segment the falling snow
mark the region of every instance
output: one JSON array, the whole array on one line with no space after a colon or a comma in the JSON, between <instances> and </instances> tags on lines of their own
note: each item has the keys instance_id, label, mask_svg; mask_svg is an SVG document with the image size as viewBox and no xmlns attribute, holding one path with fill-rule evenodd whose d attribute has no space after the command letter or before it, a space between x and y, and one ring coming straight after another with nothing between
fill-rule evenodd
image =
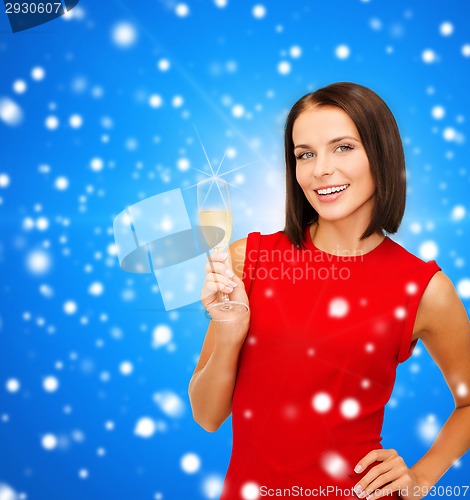
<instances>
[{"instance_id":1,"label":"falling snow","mask_svg":"<svg viewBox=\"0 0 470 500\"><path fill-rule=\"evenodd\" d=\"M332 405L332 398L326 393L319 393L314 396L314 397L312 401L313 408L320 413L324 413L330 410L330 409Z\"/></svg>"},{"instance_id":2,"label":"falling snow","mask_svg":"<svg viewBox=\"0 0 470 500\"><path fill-rule=\"evenodd\" d=\"M21 386L20 382L16 379L12 379L14 378L7 380L6 385L6 390L11 393L15 393L19 391Z\"/></svg>"},{"instance_id":3,"label":"falling snow","mask_svg":"<svg viewBox=\"0 0 470 500\"><path fill-rule=\"evenodd\" d=\"M470 279L468 278L464 278L460 280L459 280L456 287L459 294L462 299L470 299Z\"/></svg>"},{"instance_id":4,"label":"falling snow","mask_svg":"<svg viewBox=\"0 0 470 500\"><path fill-rule=\"evenodd\" d=\"M399 307L395 309L394 314L397 319L404 319L406 316L406 309L403 307Z\"/></svg>"},{"instance_id":5,"label":"falling snow","mask_svg":"<svg viewBox=\"0 0 470 500\"><path fill-rule=\"evenodd\" d=\"M15 126L20 125L23 120L23 112L20 106L16 102L9 98L0 98L0 118L4 123L8 125Z\"/></svg>"},{"instance_id":6,"label":"falling snow","mask_svg":"<svg viewBox=\"0 0 470 500\"><path fill-rule=\"evenodd\" d=\"M245 110L243 106L239 104L236 105L232 107L232 114L235 118L239 118L243 116L245 112Z\"/></svg>"},{"instance_id":7,"label":"falling snow","mask_svg":"<svg viewBox=\"0 0 470 500\"><path fill-rule=\"evenodd\" d=\"M329 305L329 309L328 313L330 317L335 318L340 318L344 317L348 314L349 310L349 304L345 299L341 298L336 298L331 300Z\"/></svg>"},{"instance_id":8,"label":"falling snow","mask_svg":"<svg viewBox=\"0 0 470 500\"><path fill-rule=\"evenodd\" d=\"M281 61L278 65L278 72L282 75L286 75L290 73L291 71L291 64L287 61Z\"/></svg>"},{"instance_id":9,"label":"falling snow","mask_svg":"<svg viewBox=\"0 0 470 500\"><path fill-rule=\"evenodd\" d=\"M337 58L342 60L347 59L350 55L350 48L346 45L338 45L335 50L335 54Z\"/></svg>"},{"instance_id":10,"label":"falling snow","mask_svg":"<svg viewBox=\"0 0 470 500\"><path fill-rule=\"evenodd\" d=\"M424 419L420 420L418 427L418 435L426 445L434 441L438 434L440 430L440 426L437 420L435 415L429 415Z\"/></svg>"},{"instance_id":11,"label":"falling snow","mask_svg":"<svg viewBox=\"0 0 470 500\"><path fill-rule=\"evenodd\" d=\"M88 291L88 293L91 295L95 296L99 296L103 294L104 290L104 285L100 282L94 282L89 286Z\"/></svg>"},{"instance_id":12,"label":"falling snow","mask_svg":"<svg viewBox=\"0 0 470 500\"><path fill-rule=\"evenodd\" d=\"M266 9L264 5L258 4L253 7L252 12L253 16L257 19L261 19L265 17L266 15Z\"/></svg>"},{"instance_id":13,"label":"falling snow","mask_svg":"<svg viewBox=\"0 0 470 500\"><path fill-rule=\"evenodd\" d=\"M340 410L344 417L350 419L354 418L358 415L360 411L360 407L359 403L356 399L352 398L348 398L342 402L340 406Z\"/></svg>"},{"instance_id":14,"label":"falling snow","mask_svg":"<svg viewBox=\"0 0 470 500\"><path fill-rule=\"evenodd\" d=\"M157 62L157 66L160 71L165 72L169 70L171 65L170 66L170 61L166 59L161 59Z\"/></svg>"},{"instance_id":15,"label":"falling snow","mask_svg":"<svg viewBox=\"0 0 470 500\"><path fill-rule=\"evenodd\" d=\"M330 476L334 478L343 478L347 472L348 468L348 464L346 460L338 453L334 452L327 452L322 455L321 461L321 465L325 472Z\"/></svg>"},{"instance_id":16,"label":"falling snow","mask_svg":"<svg viewBox=\"0 0 470 500\"><path fill-rule=\"evenodd\" d=\"M189 15L190 11L190 10L187 4L183 3L180 3L176 5L175 12L178 17L186 17Z\"/></svg>"},{"instance_id":17,"label":"falling snow","mask_svg":"<svg viewBox=\"0 0 470 500\"><path fill-rule=\"evenodd\" d=\"M75 115L71 115L69 119L69 123L71 127L76 129L80 128L83 124L83 117L77 114L73 114Z\"/></svg>"},{"instance_id":18,"label":"falling snow","mask_svg":"<svg viewBox=\"0 0 470 500\"><path fill-rule=\"evenodd\" d=\"M71 300L64 302L63 308L64 312L69 315L72 315L76 313L78 308L77 304L73 301Z\"/></svg>"},{"instance_id":19,"label":"falling snow","mask_svg":"<svg viewBox=\"0 0 470 500\"><path fill-rule=\"evenodd\" d=\"M23 80L16 80L13 84L13 88L14 92L18 94L22 94L26 92L27 88L27 83Z\"/></svg>"},{"instance_id":20,"label":"falling snow","mask_svg":"<svg viewBox=\"0 0 470 500\"><path fill-rule=\"evenodd\" d=\"M103 160L100 158L94 158L90 161L90 165L91 169L95 172L98 172L102 170L104 166Z\"/></svg>"},{"instance_id":21,"label":"falling snow","mask_svg":"<svg viewBox=\"0 0 470 500\"><path fill-rule=\"evenodd\" d=\"M423 62L427 63L429 63L427 64L436 62L437 58L437 56L435 52L431 49L427 49L423 51L421 55Z\"/></svg>"},{"instance_id":22,"label":"falling snow","mask_svg":"<svg viewBox=\"0 0 470 500\"><path fill-rule=\"evenodd\" d=\"M66 190L69 186L69 181L67 177L61 176L56 179L54 184L56 189L62 191Z\"/></svg>"},{"instance_id":23,"label":"falling snow","mask_svg":"<svg viewBox=\"0 0 470 500\"><path fill-rule=\"evenodd\" d=\"M465 206L461 205L457 205L452 209L451 218L451 219L455 221L459 221L463 219L466 215L466 210Z\"/></svg>"},{"instance_id":24,"label":"falling snow","mask_svg":"<svg viewBox=\"0 0 470 500\"><path fill-rule=\"evenodd\" d=\"M202 491L206 498L211 499L215 499L220 497L222 490L223 482L223 478L218 475L212 475L205 478L202 485Z\"/></svg>"},{"instance_id":25,"label":"falling snow","mask_svg":"<svg viewBox=\"0 0 470 500\"><path fill-rule=\"evenodd\" d=\"M419 247L419 256L423 259L429 261L427 260L432 260L437 258L438 254L438 247L436 242L429 240L431 241L426 241L422 243Z\"/></svg>"},{"instance_id":26,"label":"falling snow","mask_svg":"<svg viewBox=\"0 0 470 500\"><path fill-rule=\"evenodd\" d=\"M459 383L456 389L456 392L458 396L462 397L466 397L468 394L468 388L466 384L464 383Z\"/></svg>"},{"instance_id":27,"label":"falling snow","mask_svg":"<svg viewBox=\"0 0 470 500\"><path fill-rule=\"evenodd\" d=\"M137 422L134 430L134 434L139 437L144 438L149 438L154 435L156 431L156 427L155 423L153 419L149 417L141 417Z\"/></svg>"},{"instance_id":28,"label":"falling snow","mask_svg":"<svg viewBox=\"0 0 470 500\"><path fill-rule=\"evenodd\" d=\"M153 338L152 347L157 348L161 347L161 346L169 344L172 338L172 331L170 327L166 325L159 325L154 328L152 336Z\"/></svg>"},{"instance_id":29,"label":"falling snow","mask_svg":"<svg viewBox=\"0 0 470 500\"><path fill-rule=\"evenodd\" d=\"M121 363L119 367L119 370L122 375L127 376L132 374L134 370L133 364L132 363L128 361L125 361Z\"/></svg>"},{"instance_id":30,"label":"falling snow","mask_svg":"<svg viewBox=\"0 0 470 500\"><path fill-rule=\"evenodd\" d=\"M1 482L0 483L0 499L3 500L23 500L27 497L19 495L18 495L16 491L9 485L5 483Z\"/></svg>"},{"instance_id":31,"label":"falling snow","mask_svg":"<svg viewBox=\"0 0 470 500\"><path fill-rule=\"evenodd\" d=\"M289 50L289 53L291 57L296 59L301 57L302 53L302 50L300 46L294 45L296 46L292 46Z\"/></svg>"},{"instance_id":32,"label":"falling snow","mask_svg":"<svg viewBox=\"0 0 470 500\"><path fill-rule=\"evenodd\" d=\"M187 453L181 458L180 463L181 469L188 474L192 474L196 472L200 469L201 465L201 461L198 455L194 453Z\"/></svg>"},{"instance_id":33,"label":"falling snow","mask_svg":"<svg viewBox=\"0 0 470 500\"><path fill-rule=\"evenodd\" d=\"M4 173L0 173L0 188L5 188L9 186L10 184L10 178L8 174Z\"/></svg>"},{"instance_id":34,"label":"falling snow","mask_svg":"<svg viewBox=\"0 0 470 500\"><path fill-rule=\"evenodd\" d=\"M255 500L259 498L260 492L260 488L258 484L253 482L248 482L243 485L241 489L241 496L243 500Z\"/></svg>"},{"instance_id":35,"label":"falling snow","mask_svg":"<svg viewBox=\"0 0 470 500\"><path fill-rule=\"evenodd\" d=\"M126 22L122 22L115 25L112 30L112 39L115 44L119 47L126 48L134 45L137 39L137 33L136 29L132 23Z\"/></svg>"},{"instance_id":36,"label":"falling snow","mask_svg":"<svg viewBox=\"0 0 470 500\"><path fill-rule=\"evenodd\" d=\"M149 99L149 105L154 108L158 108L162 106L163 102L163 100L161 96L157 94L152 94Z\"/></svg>"},{"instance_id":37,"label":"falling snow","mask_svg":"<svg viewBox=\"0 0 470 500\"><path fill-rule=\"evenodd\" d=\"M31 71L31 75L32 79L36 81L40 81L44 79L46 74L44 68L37 66L38 67L34 67Z\"/></svg>"},{"instance_id":38,"label":"falling snow","mask_svg":"<svg viewBox=\"0 0 470 500\"><path fill-rule=\"evenodd\" d=\"M59 387L59 383L58 379L54 376L47 376L43 381L43 387L46 392L51 392L49 393L55 392L57 391Z\"/></svg>"},{"instance_id":39,"label":"falling snow","mask_svg":"<svg viewBox=\"0 0 470 500\"><path fill-rule=\"evenodd\" d=\"M439 28L441 35L445 36L449 36L453 34L454 28L453 24L450 22L446 21L441 24Z\"/></svg>"},{"instance_id":40,"label":"falling snow","mask_svg":"<svg viewBox=\"0 0 470 500\"><path fill-rule=\"evenodd\" d=\"M59 126L59 119L55 116L51 116L53 115L46 117L45 124L46 128L50 130L56 130Z\"/></svg>"},{"instance_id":41,"label":"falling snow","mask_svg":"<svg viewBox=\"0 0 470 500\"><path fill-rule=\"evenodd\" d=\"M50 255L46 252L42 250L33 250L27 255L26 262L26 266L30 273L34 275L41 275L46 274L50 270L52 263Z\"/></svg>"},{"instance_id":42,"label":"falling snow","mask_svg":"<svg viewBox=\"0 0 470 500\"><path fill-rule=\"evenodd\" d=\"M432 115L436 120L440 120L445 117L445 111L444 107L438 105L432 108Z\"/></svg>"},{"instance_id":43,"label":"falling snow","mask_svg":"<svg viewBox=\"0 0 470 500\"><path fill-rule=\"evenodd\" d=\"M162 391L154 394L153 399L162 412L163 412L168 416L174 418L182 416L184 412L184 404L180 397L174 393L170 391Z\"/></svg>"},{"instance_id":44,"label":"falling snow","mask_svg":"<svg viewBox=\"0 0 470 500\"><path fill-rule=\"evenodd\" d=\"M176 108L177 108L181 107L184 103L184 98L181 96L177 95L172 98L172 106Z\"/></svg>"},{"instance_id":45,"label":"falling snow","mask_svg":"<svg viewBox=\"0 0 470 500\"><path fill-rule=\"evenodd\" d=\"M53 450L57 447L58 443L57 437L53 434L46 434L42 437L41 442L42 446L45 450L49 450L47 451Z\"/></svg>"}]
</instances>

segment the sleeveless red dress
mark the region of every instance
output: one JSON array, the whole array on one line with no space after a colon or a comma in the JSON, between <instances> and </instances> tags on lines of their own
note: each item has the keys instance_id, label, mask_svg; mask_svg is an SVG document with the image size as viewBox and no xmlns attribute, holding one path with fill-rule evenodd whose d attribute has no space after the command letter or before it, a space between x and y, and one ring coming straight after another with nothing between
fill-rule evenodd
<instances>
[{"instance_id":1,"label":"sleeveless red dress","mask_svg":"<svg viewBox=\"0 0 470 500\"><path fill-rule=\"evenodd\" d=\"M251 310L250 328L240 354L232 404L233 448L220 500L249 500L266 496L326 496L332 498L358 498L351 488L373 467L382 462L375 462L359 474L353 470L359 460L372 450L381 448L384 408L391 395L395 380L397 365L410 358L417 341L411 341L418 306L423 293L432 276L441 269L435 260L424 262L387 236L375 249L361 256L339 256L321 251L313 245L308 226L305 231L306 249L297 248L282 231L266 235L255 232L248 235L243 279L249 298Z\"/></svg>"}]
</instances>

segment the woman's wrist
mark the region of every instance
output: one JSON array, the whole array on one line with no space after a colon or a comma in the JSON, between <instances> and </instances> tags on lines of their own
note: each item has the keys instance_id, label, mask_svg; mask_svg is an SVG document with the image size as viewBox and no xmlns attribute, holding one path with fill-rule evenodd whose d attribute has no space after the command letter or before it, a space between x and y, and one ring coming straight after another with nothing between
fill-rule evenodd
<instances>
[{"instance_id":1,"label":"woman's wrist","mask_svg":"<svg viewBox=\"0 0 470 500\"><path fill-rule=\"evenodd\" d=\"M424 497L428 495L432 488L434 484L425 477L419 472L411 467L410 470L414 473L416 478L417 484L413 489L413 491L408 492L407 498L412 498L417 500ZM406 492L406 487L404 492Z\"/></svg>"},{"instance_id":2,"label":"woman's wrist","mask_svg":"<svg viewBox=\"0 0 470 500\"><path fill-rule=\"evenodd\" d=\"M244 343L250 327L250 313L247 313L243 319L231 321L216 323L215 344L213 349L241 349Z\"/></svg>"}]
</instances>

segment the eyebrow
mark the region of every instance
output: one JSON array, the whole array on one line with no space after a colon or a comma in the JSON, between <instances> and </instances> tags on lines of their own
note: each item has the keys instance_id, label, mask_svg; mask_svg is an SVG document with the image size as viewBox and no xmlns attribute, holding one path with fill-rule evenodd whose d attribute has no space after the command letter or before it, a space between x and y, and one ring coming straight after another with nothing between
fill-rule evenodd
<instances>
[{"instance_id":1,"label":"eyebrow","mask_svg":"<svg viewBox=\"0 0 470 500\"><path fill-rule=\"evenodd\" d=\"M332 139L328 143L328 145L330 145L341 141L345 139L349 139L353 140L357 142L361 142L359 140L351 136L343 136ZM310 149L313 147L307 144L299 144L294 147L294 150L298 148L303 148Z\"/></svg>"}]
</instances>

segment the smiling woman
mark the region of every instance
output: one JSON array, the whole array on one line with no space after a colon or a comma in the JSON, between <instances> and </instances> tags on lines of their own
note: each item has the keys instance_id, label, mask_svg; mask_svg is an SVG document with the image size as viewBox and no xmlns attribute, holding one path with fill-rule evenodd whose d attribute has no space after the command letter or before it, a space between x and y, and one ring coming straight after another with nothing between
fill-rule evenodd
<instances>
[{"instance_id":1,"label":"smiling woman","mask_svg":"<svg viewBox=\"0 0 470 500\"><path fill-rule=\"evenodd\" d=\"M382 229L392 234L396 233L403 217L405 206L406 182L404 152L397 124L388 106L378 95L365 87L345 82L331 85L301 98L292 108L287 118L285 134L286 188L286 232L294 243L303 245L305 224L318 221L319 201L329 201L312 195L313 190L350 183L347 176L362 172L366 175L362 181L373 185L375 190L374 198L369 204L374 206L372 216L359 240L367 238L375 233L381 234ZM335 182L324 183L307 177L313 174L311 161L316 163L316 169L327 169L321 176ZM348 193L352 199L363 190L357 184ZM328 169L335 169L339 170L331 177ZM337 198L329 197L333 202ZM342 171L346 165L347 171Z\"/></svg>"},{"instance_id":2,"label":"smiling woman","mask_svg":"<svg viewBox=\"0 0 470 500\"><path fill-rule=\"evenodd\" d=\"M286 186L286 223L283 231L266 235L255 232L229 246L233 270L220 255L212 256L202 296L206 298L229 283L233 299L249 304L251 312L238 321L209 325L201 355L188 388L194 417L207 431L215 432L231 413L233 432L233 450L222 493L221 500L255 499L265 495L304 496L328 496L332 498L379 498L387 495L408 500L424 497L444 473L470 447L470 391L461 389L470 387L470 329L467 313L453 286L436 261L425 262L388 237L398 230L405 210L406 177L403 149L396 121L383 99L366 87L347 82L333 84L302 97L289 112L285 130ZM427 454L410 468L395 449L382 449L381 440L384 409L392 393L398 364L409 359L419 338L443 372L457 406Z\"/></svg>"},{"instance_id":3,"label":"smiling woman","mask_svg":"<svg viewBox=\"0 0 470 500\"><path fill-rule=\"evenodd\" d=\"M293 128L293 139L295 143L304 143L310 136L313 140L307 141L314 145L307 153L312 155L307 158L303 147L295 146L295 152L300 149L301 153L296 156L296 179L310 205L315 211L317 221L320 214L323 221L321 226L333 222L346 238L353 220L369 221L374 204L375 183L371 173L367 154L361 142L357 138L359 134L354 123L345 111L335 106L313 106L298 116ZM342 137L332 139L338 132L342 132ZM346 136L351 143L344 143Z\"/></svg>"}]
</instances>

